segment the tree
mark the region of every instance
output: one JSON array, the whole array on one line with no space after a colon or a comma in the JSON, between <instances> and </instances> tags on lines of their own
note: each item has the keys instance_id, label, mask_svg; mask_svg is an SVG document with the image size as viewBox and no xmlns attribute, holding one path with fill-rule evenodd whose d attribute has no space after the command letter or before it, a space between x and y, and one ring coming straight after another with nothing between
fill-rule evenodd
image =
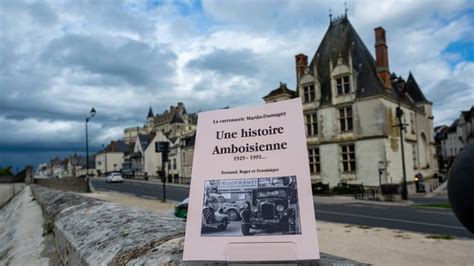
<instances>
[{"instance_id":1,"label":"tree","mask_svg":"<svg viewBox=\"0 0 474 266\"><path fill-rule=\"evenodd\" d=\"M0 176L13 176L12 166L8 166L6 167L0 167Z\"/></svg>"}]
</instances>

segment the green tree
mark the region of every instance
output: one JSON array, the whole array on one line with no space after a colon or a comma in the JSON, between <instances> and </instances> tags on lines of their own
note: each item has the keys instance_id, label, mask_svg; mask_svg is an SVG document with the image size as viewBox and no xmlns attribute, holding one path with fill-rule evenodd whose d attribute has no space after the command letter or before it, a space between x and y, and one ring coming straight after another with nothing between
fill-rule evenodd
<instances>
[{"instance_id":1,"label":"green tree","mask_svg":"<svg viewBox=\"0 0 474 266\"><path fill-rule=\"evenodd\" d=\"M6 167L0 167L0 176L13 176L12 166L8 166Z\"/></svg>"}]
</instances>

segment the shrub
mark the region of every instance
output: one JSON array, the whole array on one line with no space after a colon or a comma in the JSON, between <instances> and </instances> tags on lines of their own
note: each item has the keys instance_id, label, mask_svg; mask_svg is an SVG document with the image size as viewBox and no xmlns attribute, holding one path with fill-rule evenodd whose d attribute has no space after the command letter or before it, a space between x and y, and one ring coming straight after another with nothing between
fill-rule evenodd
<instances>
[{"instance_id":1,"label":"shrub","mask_svg":"<svg viewBox=\"0 0 474 266\"><path fill-rule=\"evenodd\" d=\"M321 182L319 182L317 183L312 185L313 194L328 194L330 193L329 184L325 184Z\"/></svg>"},{"instance_id":2,"label":"shrub","mask_svg":"<svg viewBox=\"0 0 474 266\"><path fill-rule=\"evenodd\" d=\"M337 186L332 189L332 193L335 194L343 195L348 194L352 195L358 193L362 193L364 188L362 184L355 184L339 183Z\"/></svg>"}]
</instances>

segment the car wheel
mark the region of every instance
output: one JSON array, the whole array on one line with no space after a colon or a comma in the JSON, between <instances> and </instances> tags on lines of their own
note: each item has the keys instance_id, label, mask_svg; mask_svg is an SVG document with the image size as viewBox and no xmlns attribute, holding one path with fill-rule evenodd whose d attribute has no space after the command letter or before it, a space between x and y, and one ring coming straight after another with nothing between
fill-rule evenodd
<instances>
[{"instance_id":1,"label":"car wheel","mask_svg":"<svg viewBox=\"0 0 474 266\"><path fill-rule=\"evenodd\" d=\"M289 224L288 228L290 233L295 233L296 231L296 222L294 218L290 218L288 224L289 222Z\"/></svg>"},{"instance_id":2,"label":"car wheel","mask_svg":"<svg viewBox=\"0 0 474 266\"><path fill-rule=\"evenodd\" d=\"M248 224L242 224L241 228L243 236L244 235L249 235L250 233L250 225Z\"/></svg>"},{"instance_id":3,"label":"car wheel","mask_svg":"<svg viewBox=\"0 0 474 266\"><path fill-rule=\"evenodd\" d=\"M228 222L227 219L225 219L223 220L221 225L219 225L218 229L221 230L225 230L227 226Z\"/></svg>"},{"instance_id":4,"label":"car wheel","mask_svg":"<svg viewBox=\"0 0 474 266\"><path fill-rule=\"evenodd\" d=\"M238 212L235 210L230 210L226 213L229 215L229 220L232 221L236 221L240 218Z\"/></svg>"}]
</instances>

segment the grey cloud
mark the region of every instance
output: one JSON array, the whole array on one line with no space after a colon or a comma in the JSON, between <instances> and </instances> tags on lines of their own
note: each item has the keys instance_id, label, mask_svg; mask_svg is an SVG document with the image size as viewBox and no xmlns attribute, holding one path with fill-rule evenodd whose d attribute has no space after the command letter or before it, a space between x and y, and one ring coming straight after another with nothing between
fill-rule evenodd
<instances>
[{"instance_id":1,"label":"grey cloud","mask_svg":"<svg viewBox=\"0 0 474 266\"><path fill-rule=\"evenodd\" d=\"M201 57L190 61L187 66L194 69L199 70L203 69L213 71L218 73L227 74L241 75L248 76L254 76L260 68L258 64L258 55L247 49L239 50L236 51L232 50L215 49L214 51L209 54L205 55Z\"/></svg>"},{"instance_id":2,"label":"grey cloud","mask_svg":"<svg viewBox=\"0 0 474 266\"><path fill-rule=\"evenodd\" d=\"M427 94L427 96L433 103L436 124L451 124L459 115L460 110L468 110L474 101L474 88L472 85L462 81L454 79L446 79L440 81L431 88Z\"/></svg>"},{"instance_id":3,"label":"grey cloud","mask_svg":"<svg viewBox=\"0 0 474 266\"><path fill-rule=\"evenodd\" d=\"M160 81L164 81L174 73L176 56L172 51L158 45L151 46L146 43L129 39L111 38L101 38L97 36L67 35L59 39L54 40L49 46L43 55L43 60L53 65L59 65L65 67L70 67L91 73L111 76L120 78L132 85L144 86L153 85ZM116 43L121 43L118 47Z\"/></svg>"},{"instance_id":4,"label":"grey cloud","mask_svg":"<svg viewBox=\"0 0 474 266\"><path fill-rule=\"evenodd\" d=\"M85 0L78 0L74 1L69 1L61 4L61 9L67 10L68 13L74 14L81 18L81 23L91 31L95 27L94 31L98 31L102 33L106 33L112 31L123 31L138 34L143 37L152 34L154 30L153 20L139 12L130 11L136 9L144 9L144 3L135 4L128 1L106 0L95 1Z\"/></svg>"},{"instance_id":5,"label":"grey cloud","mask_svg":"<svg viewBox=\"0 0 474 266\"><path fill-rule=\"evenodd\" d=\"M31 15L36 21L45 25L51 25L55 23L58 19L58 17L54 10L45 2L35 2L30 4L29 3L29 8L28 10Z\"/></svg>"},{"instance_id":6,"label":"grey cloud","mask_svg":"<svg viewBox=\"0 0 474 266\"><path fill-rule=\"evenodd\" d=\"M252 31L260 31L267 32L271 30L279 32L284 32L294 28L314 27L315 25L319 25L324 22L319 18L323 16L327 17L330 6L329 2L296 0L290 1L276 0L262 0L258 1L246 0L228 0L224 1L214 0L203 0L202 4L205 12L219 21L230 23L239 27L245 27ZM342 2L339 4L332 4L335 6L339 5L343 13L343 7Z\"/></svg>"}]
</instances>

